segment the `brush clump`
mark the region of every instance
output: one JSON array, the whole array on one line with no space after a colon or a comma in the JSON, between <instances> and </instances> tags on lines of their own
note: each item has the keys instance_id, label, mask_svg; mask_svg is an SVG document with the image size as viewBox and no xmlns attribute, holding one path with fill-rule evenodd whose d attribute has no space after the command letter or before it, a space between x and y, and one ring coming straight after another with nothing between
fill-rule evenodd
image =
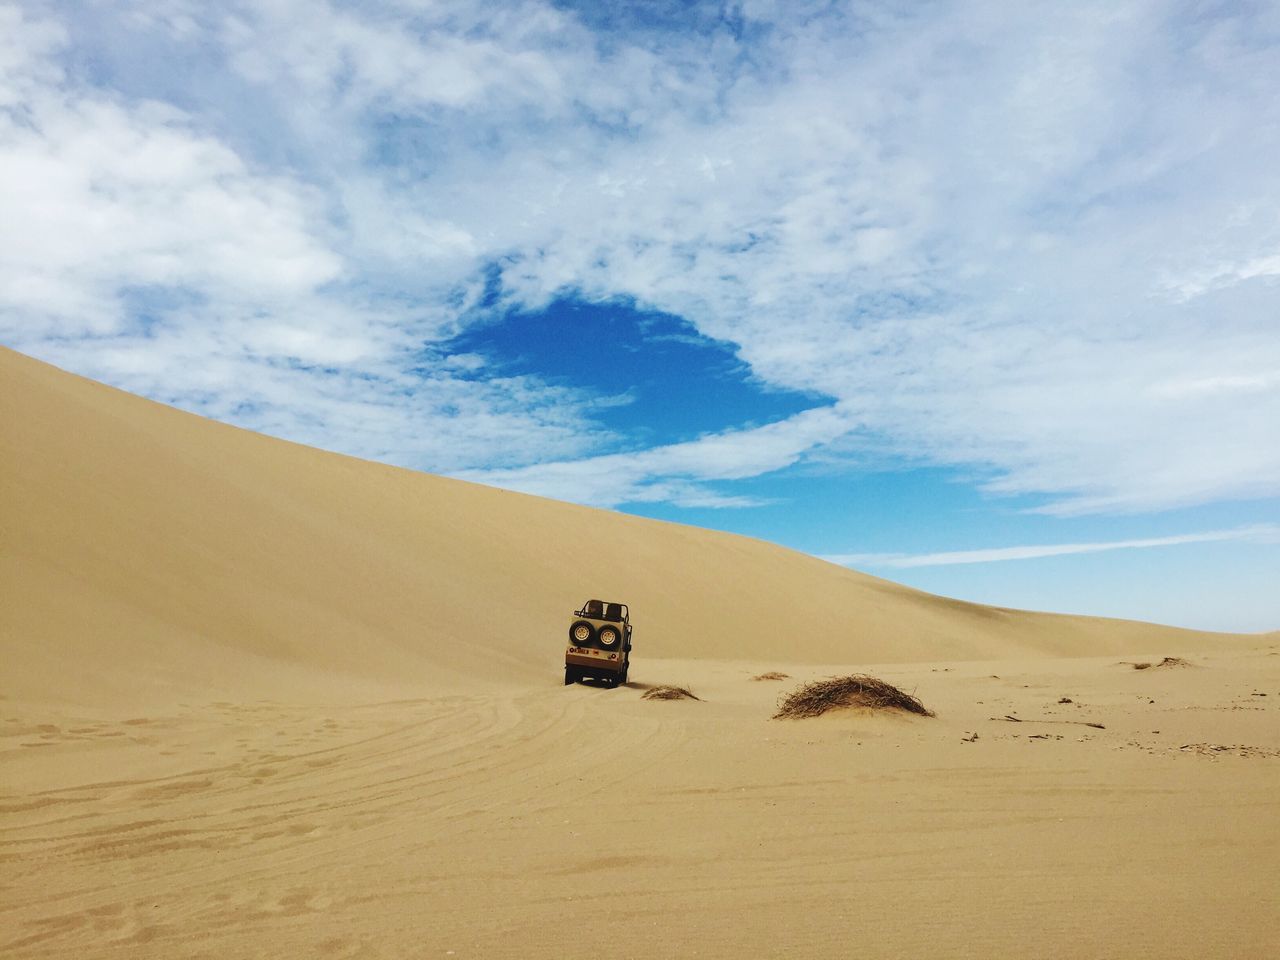
<instances>
[{"instance_id":1,"label":"brush clump","mask_svg":"<svg viewBox=\"0 0 1280 960\"><path fill-rule=\"evenodd\" d=\"M769 671L751 678L755 681L779 681L790 678L788 674L776 671Z\"/></svg>"},{"instance_id":2,"label":"brush clump","mask_svg":"<svg viewBox=\"0 0 1280 960\"><path fill-rule=\"evenodd\" d=\"M851 675L808 683L789 694L781 702L773 718L804 718L818 716L830 710L851 707L860 707L875 710L896 710L929 717L935 716L917 698L880 679L865 675Z\"/></svg>"},{"instance_id":3,"label":"brush clump","mask_svg":"<svg viewBox=\"0 0 1280 960\"><path fill-rule=\"evenodd\" d=\"M686 688L673 686L657 686L647 690L642 694L642 698L648 700L673 700L684 699L701 700Z\"/></svg>"}]
</instances>

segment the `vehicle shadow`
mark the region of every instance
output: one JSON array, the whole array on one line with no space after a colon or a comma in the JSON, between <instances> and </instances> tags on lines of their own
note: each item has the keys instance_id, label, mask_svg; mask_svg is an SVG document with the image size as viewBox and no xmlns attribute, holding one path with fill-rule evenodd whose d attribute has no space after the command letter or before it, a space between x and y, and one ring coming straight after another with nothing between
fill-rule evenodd
<instances>
[{"instance_id":1,"label":"vehicle shadow","mask_svg":"<svg viewBox=\"0 0 1280 960\"><path fill-rule=\"evenodd\" d=\"M601 689L611 689L609 682L603 679L593 678L583 678L576 681L577 685ZM655 685L633 680L630 680L623 684L619 684L618 688L632 689L642 691L652 689Z\"/></svg>"}]
</instances>

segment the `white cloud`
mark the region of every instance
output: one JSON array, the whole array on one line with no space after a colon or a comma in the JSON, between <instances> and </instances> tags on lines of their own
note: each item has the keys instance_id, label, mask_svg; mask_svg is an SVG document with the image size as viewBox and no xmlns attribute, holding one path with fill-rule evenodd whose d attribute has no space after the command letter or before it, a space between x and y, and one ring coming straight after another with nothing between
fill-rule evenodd
<instances>
[{"instance_id":1,"label":"white cloud","mask_svg":"<svg viewBox=\"0 0 1280 960\"><path fill-rule=\"evenodd\" d=\"M1280 527L1273 525L1256 525L1225 530L1152 538L1084 543L1036 545L943 552L916 555L898 554L850 554L832 555L822 558L836 564L856 567L906 568L1023 560L1126 549L1140 549L1202 543L1240 541L1260 543L1280 544Z\"/></svg>"},{"instance_id":2,"label":"white cloud","mask_svg":"<svg viewBox=\"0 0 1280 960\"><path fill-rule=\"evenodd\" d=\"M1268 278L1280 276L1280 253L1270 253L1256 256L1250 256L1242 262L1227 262L1203 265L1186 276L1166 279L1166 284L1170 291L1182 300L1190 300L1214 289L1228 287L1256 277Z\"/></svg>"},{"instance_id":3,"label":"white cloud","mask_svg":"<svg viewBox=\"0 0 1280 960\"><path fill-rule=\"evenodd\" d=\"M431 281L429 294L410 304L403 288L369 289L351 267L341 232L330 223L325 192L284 172L261 169L202 128L201 118L156 100L135 101L73 81L49 59L68 43L66 31L47 20L24 18L15 7L0 7L5 95L18 106L0 113L0 334L7 343L91 376L247 427L369 457L445 470L591 452L586 423L591 401L528 377L454 378L453 372L476 373L476 359L444 357L429 346L457 329L457 315L474 303L479 281L465 273ZM381 214L375 229L406 236L419 252L472 263L468 237L451 226L369 202L364 208ZM174 9L163 22L191 35L195 13Z\"/></svg>"},{"instance_id":4,"label":"white cloud","mask_svg":"<svg viewBox=\"0 0 1280 960\"><path fill-rule=\"evenodd\" d=\"M1173 399L1228 393L1256 393L1269 391L1280 384L1280 370L1275 372L1246 375L1203 377L1191 380L1176 380L1156 383L1151 390L1157 396Z\"/></svg>"},{"instance_id":5,"label":"white cloud","mask_svg":"<svg viewBox=\"0 0 1280 960\"><path fill-rule=\"evenodd\" d=\"M21 9L15 6L0 6L0 108L19 106L35 91L45 84L56 83L61 79L62 71L49 57L65 44L65 32L59 24L46 20L32 22L23 16Z\"/></svg>"},{"instance_id":6,"label":"white cloud","mask_svg":"<svg viewBox=\"0 0 1280 960\"><path fill-rule=\"evenodd\" d=\"M544 463L516 468L460 472L460 477L537 495L563 497L594 505L669 501L687 507L746 507L762 502L755 498L727 495L706 486L709 482L751 478L796 464L805 452L843 435L849 428L847 417L839 408L825 407L810 410L765 426L708 435L693 441L572 461Z\"/></svg>"},{"instance_id":7,"label":"white cloud","mask_svg":"<svg viewBox=\"0 0 1280 960\"><path fill-rule=\"evenodd\" d=\"M0 6L0 337L93 375L288 437L587 502L751 503L723 484L815 459L839 460L866 447L930 463L981 467L992 492L1046 494L1054 513L1151 509L1280 492L1280 219L1275 215L1280 147L1280 14L1273 5L1203 9L1145 2L805 5L746 4L693 30L622 24L612 32L548 2L192 3L187 0L136 0L26 17ZM475 359L450 361L439 344L478 314L484 267L501 264L501 306L534 308L567 291L589 299L624 298L687 318L704 335L731 343L761 382L828 397L820 410L757 429L726 429L691 443L613 454L628 440L585 430L598 399L526 379L503 380ZM625 16L592 5L589 17Z\"/></svg>"},{"instance_id":8,"label":"white cloud","mask_svg":"<svg viewBox=\"0 0 1280 960\"><path fill-rule=\"evenodd\" d=\"M319 222L309 191L280 177L253 174L232 150L195 130L183 112L153 101L125 105L105 95L69 90L46 64L17 62L10 75L26 93L17 109L0 112L0 297L0 328L8 334L102 335L123 332L134 319L126 299L130 292L148 288L181 289L193 296L216 296L225 305L285 301L341 277L341 260L314 235ZM46 22L24 23L8 8L2 13L18 43L38 45L61 33Z\"/></svg>"}]
</instances>

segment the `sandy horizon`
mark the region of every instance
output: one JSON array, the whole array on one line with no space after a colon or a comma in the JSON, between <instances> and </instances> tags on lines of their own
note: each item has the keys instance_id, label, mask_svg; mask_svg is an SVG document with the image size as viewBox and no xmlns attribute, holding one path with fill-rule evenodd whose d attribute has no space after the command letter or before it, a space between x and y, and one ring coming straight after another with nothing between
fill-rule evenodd
<instances>
[{"instance_id":1,"label":"sandy horizon","mask_svg":"<svg viewBox=\"0 0 1280 960\"><path fill-rule=\"evenodd\" d=\"M14 957L405 957L895 956L1228 957L1268 954L1280 930L1280 633L1228 635L1127 621L999 609L933 596L756 540L565 504L324 453L188 415L0 349L3 719L1 953ZM617 690L560 684L569 613L589 595L628 602L636 629L632 683ZM847 710L800 722L770 719L779 696L812 679L869 672L920 696L935 718ZM646 701L644 691L661 683L689 687L700 700Z\"/></svg>"}]
</instances>

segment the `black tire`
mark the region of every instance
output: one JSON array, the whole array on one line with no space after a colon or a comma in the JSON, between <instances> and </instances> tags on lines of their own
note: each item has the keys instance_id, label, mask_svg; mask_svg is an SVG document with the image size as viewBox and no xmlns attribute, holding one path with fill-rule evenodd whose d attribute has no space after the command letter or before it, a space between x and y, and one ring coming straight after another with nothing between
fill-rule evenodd
<instances>
[{"instance_id":1,"label":"black tire","mask_svg":"<svg viewBox=\"0 0 1280 960\"><path fill-rule=\"evenodd\" d=\"M576 682L580 679L578 672L574 667L566 665L565 670L565 676L564 685L570 685Z\"/></svg>"},{"instance_id":2,"label":"black tire","mask_svg":"<svg viewBox=\"0 0 1280 960\"><path fill-rule=\"evenodd\" d=\"M621 638L618 630L614 627L605 625L600 628L597 635L597 644L601 649L612 650L617 649Z\"/></svg>"},{"instance_id":3,"label":"black tire","mask_svg":"<svg viewBox=\"0 0 1280 960\"><path fill-rule=\"evenodd\" d=\"M583 620L578 620L573 623L569 629L569 640L572 645L580 647L587 646L595 643L596 639L596 630L590 622ZM581 638L576 635L582 632L580 628L585 628L585 638Z\"/></svg>"}]
</instances>

